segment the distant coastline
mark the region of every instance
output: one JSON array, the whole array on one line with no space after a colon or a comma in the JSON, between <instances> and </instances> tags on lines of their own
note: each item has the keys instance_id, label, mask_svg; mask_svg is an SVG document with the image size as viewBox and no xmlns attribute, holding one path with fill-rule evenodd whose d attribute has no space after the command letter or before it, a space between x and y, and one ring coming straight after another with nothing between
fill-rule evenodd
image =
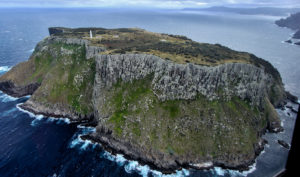
<instances>
[{"instance_id":1,"label":"distant coastline","mask_svg":"<svg viewBox=\"0 0 300 177\"><path fill-rule=\"evenodd\" d=\"M292 30L296 31L291 38L285 41L287 43L298 45L300 45L300 12L294 14L291 14L289 17L285 18L275 21L275 24L281 27L286 27Z\"/></svg>"}]
</instances>

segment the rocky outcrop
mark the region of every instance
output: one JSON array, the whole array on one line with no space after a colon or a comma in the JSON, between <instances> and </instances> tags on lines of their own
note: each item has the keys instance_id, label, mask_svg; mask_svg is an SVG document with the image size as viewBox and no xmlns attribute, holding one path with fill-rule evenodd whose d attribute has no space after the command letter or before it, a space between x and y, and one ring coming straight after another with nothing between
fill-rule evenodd
<instances>
[{"instance_id":1,"label":"rocky outcrop","mask_svg":"<svg viewBox=\"0 0 300 177\"><path fill-rule=\"evenodd\" d=\"M65 106L58 103L50 106L46 106L30 99L20 106L22 109L27 110L34 113L35 114L40 114L51 117L60 117L69 118L73 121L82 121L82 117L81 117L73 112L74 111L70 111L70 109L65 109L64 110Z\"/></svg>"},{"instance_id":2,"label":"rocky outcrop","mask_svg":"<svg viewBox=\"0 0 300 177\"><path fill-rule=\"evenodd\" d=\"M300 39L300 28L298 31L297 30L293 36L294 39ZM296 45L299 45L299 41L298 44Z\"/></svg>"},{"instance_id":3,"label":"rocky outcrop","mask_svg":"<svg viewBox=\"0 0 300 177\"><path fill-rule=\"evenodd\" d=\"M89 59L96 57L98 55L100 54L98 53L105 51L106 49L104 47L92 46L87 45L86 48L86 58Z\"/></svg>"},{"instance_id":4,"label":"rocky outcrop","mask_svg":"<svg viewBox=\"0 0 300 177\"><path fill-rule=\"evenodd\" d=\"M290 145L283 140L279 140L277 141L278 143L279 144L283 147L287 149L290 149Z\"/></svg>"},{"instance_id":5,"label":"rocky outcrop","mask_svg":"<svg viewBox=\"0 0 300 177\"><path fill-rule=\"evenodd\" d=\"M33 94L34 92L40 85L39 83L33 83L26 85L22 86L18 86L13 83L14 82L8 81L3 81L5 82L0 82L0 90L1 90L5 93L14 97L20 97Z\"/></svg>"},{"instance_id":6,"label":"rocky outcrop","mask_svg":"<svg viewBox=\"0 0 300 177\"><path fill-rule=\"evenodd\" d=\"M49 41L59 42L67 44L80 45L85 46L86 52L86 59L90 59L94 57L100 53L106 50L104 47L93 46L89 45L90 43L91 42L85 39L73 38L69 38L53 37L49 37Z\"/></svg>"},{"instance_id":7,"label":"rocky outcrop","mask_svg":"<svg viewBox=\"0 0 300 177\"><path fill-rule=\"evenodd\" d=\"M86 46L87 45L90 43L88 40L79 38L71 38L55 37L49 37L49 40L52 41L59 42L67 44L71 44L82 45Z\"/></svg>"},{"instance_id":8,"label":"rocky outcrop","mask_svg":"<svg viewBox=\"0 0 300 177\"><path fill-rule=\"evenodd\" d=\"M254 66L249 64L234 63L230 63L213 67L209 67L190 64L183 65L168 61L152 55L140 54L124 54L122 55L98 55L96 58L96 75L94 92L97 99L101 91L101 88L110 87L120 79L125 82L129 82L134 80L143 78L149 74L154 73L154 78L152 82L154 92L160 100L194 99L198 93L206 96L210 100L220 99L218 92L222 92L222 96L227 100L230 100L233 96L237 96L244 100L250 100L252 104L262 106L262 102L269 87L273 81L271 76L265 73L263 69Z\"/></svg>"}]
</instances>

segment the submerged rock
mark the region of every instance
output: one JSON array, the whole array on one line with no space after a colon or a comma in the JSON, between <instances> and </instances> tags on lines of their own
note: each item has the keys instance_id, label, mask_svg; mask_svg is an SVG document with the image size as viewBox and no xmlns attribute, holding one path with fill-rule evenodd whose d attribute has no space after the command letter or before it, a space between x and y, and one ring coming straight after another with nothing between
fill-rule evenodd
<instances>
[{"instance_id":1,"label":"submerged rock","mask_svg":"<svg viewBox=\"0 0 300 177\"><path fill-rule=\"evenodd\" d=\"M278 143L283 147L287 149L290 149L290 145L283 140L278 140Z\"/></svg>"},{"instance_id":2,"label":"submerged rock","mask_svg":"<svg viewBox=\"0 0 300 177\"><path fill-rule=\"evenodd\" d=\"M292 40L289 39L289 40L284 41L287 43L291 43L289 44L293 43Z\"/></svg>"}]
</instances>

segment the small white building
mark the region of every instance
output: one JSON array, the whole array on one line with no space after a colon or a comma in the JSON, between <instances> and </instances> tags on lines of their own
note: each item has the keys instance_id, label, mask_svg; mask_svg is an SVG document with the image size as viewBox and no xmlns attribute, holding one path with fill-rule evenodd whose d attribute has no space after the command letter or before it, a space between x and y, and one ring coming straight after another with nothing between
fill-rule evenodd
<instances>
[{"instance_id":1,"label":"small white building","mask_svg":"<svg viewBox=\"0 0 300 177\"><path fill-rule=\"evenodd\" d=\"M90 29L90 38L93 38L92 31Z\"/></svg>"}]
</instances>

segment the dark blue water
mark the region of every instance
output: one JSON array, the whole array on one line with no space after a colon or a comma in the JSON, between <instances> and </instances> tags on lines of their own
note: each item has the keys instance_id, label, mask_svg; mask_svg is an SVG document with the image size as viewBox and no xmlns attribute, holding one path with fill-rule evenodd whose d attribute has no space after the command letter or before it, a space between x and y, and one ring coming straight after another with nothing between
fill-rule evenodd
<instances>
[{"instance_id":1,"label":"dark blue water","mask_svg":"<svg viewBox=\"0 0 300 177\"><path fill-rule=\"evenodd\" d=\"M292 31L273 25L274 17L233 15L194 14L171 11L139 11L131 12L127 10L91 9L0 9L0 74L2 74L17 63L27 60L31 54L36 43L48 35L47 28L51 26L82 27L90 26L111 28L122 27L140 27L151 31L186 35L194 40L202 42L219 43L238 50L248 51L268 60L279 69L287 89L298 96L300 96L299 90L300 86L299 79L300 71L297 67L300 63L300 47L289 45L281 42L289 37ZM42 117L29 114L18 109L16 105L26 101L28 97L17 99L0 93L0 176L117 176L162 176L160 172L150 170L148 166L143 166L134 161L128 161L120 155L114 156L102 150L101 146L82 141L78 136L94 130L90 128L85 128L69 123L65 120ZM251 171L242 173L218 168L206 171L184 170L170 176L272 176L285 166L288 151L277 144L277 139L283 139L290 142L296 115L285 111L278 110L285 129L284 133L274 134L266 134L265 138L270 142L264 153L258 157L256 162Z\"/></svg>"}]
</instances>

